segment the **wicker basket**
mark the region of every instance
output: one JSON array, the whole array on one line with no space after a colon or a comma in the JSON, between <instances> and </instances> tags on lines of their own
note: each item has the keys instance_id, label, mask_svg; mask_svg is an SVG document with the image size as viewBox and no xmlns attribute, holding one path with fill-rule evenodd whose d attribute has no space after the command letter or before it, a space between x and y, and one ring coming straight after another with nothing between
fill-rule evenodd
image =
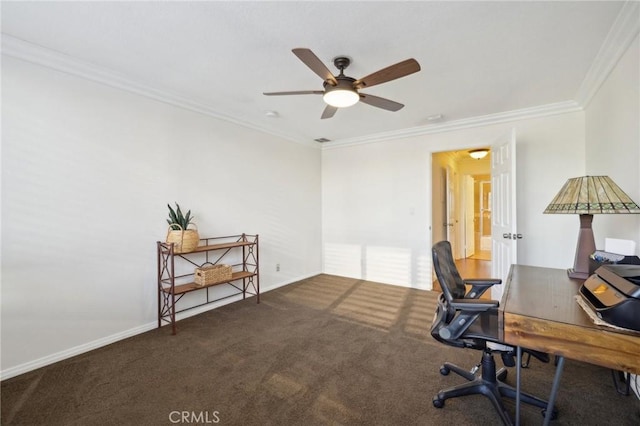
<instances>
[{"instance_id":1,"label":"wicker basket","mask_svg":"<svg viewBox=\"0 0 640 426\"><path fill-rule=\"evenodd\" d=\"M173 224L169 226L166 241L168 243L174 243L174 253L180 254L181 253L185 253L193 251L199 245L199 235L197 229L183 229L179 224ZM180 227L180 230L172 230L172 226ZM196 224L189 224L192 225Z\"/></svg>"},{"instance_id":2,"label":"wicker basket","mask_svg":"<svg viewBox=\"0 0 640 426\"><path fill-rule=\"evenodd\" d=\"M200 287L231 280L232 276L232 266L221 264L219 265L209 265L200 267L195 269L194 280L196 286Z\"/></svg>"}]
</instances>

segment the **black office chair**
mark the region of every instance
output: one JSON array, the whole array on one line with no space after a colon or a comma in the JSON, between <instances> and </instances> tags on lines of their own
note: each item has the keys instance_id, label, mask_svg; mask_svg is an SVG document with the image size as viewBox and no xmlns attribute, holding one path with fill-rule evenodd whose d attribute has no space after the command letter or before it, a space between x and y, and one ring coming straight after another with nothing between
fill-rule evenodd
<instances>
[{"instance_id":1,"label":"black office chair","mask_svg":"<svg viewBox=\"0 0 640 426\"><path fill-rule=\"evenodd\" d=\"M486 290L501 283L501 279L462 279L455 265L449 241L442 241L435 244L432 249L433 263L437 278L442 290L438 300L438 304L431 328L431 335L437 340L448 345L463 348L470 348L484 351L481 362L469 371L446 361L439 371L444 375L448 375L451 370L469 381L441 391L433 398L433 405L438 408L443 408L446 399L475 394L481 394L489 398L500 416L504 424L511 425L512 421L500 397L516 398L516 389L504 382L508 371L503 367L497 372L493 352L500 353L505 365L511 367L515 365L514 354L516 349L508 346L499 340L498 313L499 301L478 299ZM547 407L547 402L534 396L521 392L520 401L542 408L543 416ZM549 362L549 356L543 353L522 348L523 353L527 353L544 362ZM467 294L465 284L472 286ZM557 410L554 409L553 418L557 418ZM475 375L478 368L482 369L479 375Z\"/></svg>"}]
</instances>

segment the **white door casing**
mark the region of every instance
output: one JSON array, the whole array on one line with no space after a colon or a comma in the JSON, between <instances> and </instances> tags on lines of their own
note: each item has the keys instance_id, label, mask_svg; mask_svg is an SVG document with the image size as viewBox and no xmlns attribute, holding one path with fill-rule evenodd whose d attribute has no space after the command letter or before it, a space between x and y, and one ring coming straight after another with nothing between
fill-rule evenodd
<instances>
[{"instance_id":1,"label":"white door casing","mask_svg":"<svg viewBox=\"0 0 640 426\"><path fill-rule=\"evenodd\" d=\"M446 238L452 245L452 250L455 259L455 253L457 252L455 218L455 204L454 181L453 171L451 170L450 166L447 166L445 172L446 210L445 214Z\"/></svg>"},{"instance_id":2,"label":"white door casing","mask_svg":"<svg viewBox=\"0 0 640 426\"><path fill-rule=\"evenodd\" d=\"M522 237L517 233L516 212L516 142L515 129L512 129L509 133L497 139L492 147L491 165L492 191L492 276L503 280L503 285L492 287L491 297L495 300L501 300L504 286L511 265L517 263L517 239Z\"/></svg>"}]
</instances>

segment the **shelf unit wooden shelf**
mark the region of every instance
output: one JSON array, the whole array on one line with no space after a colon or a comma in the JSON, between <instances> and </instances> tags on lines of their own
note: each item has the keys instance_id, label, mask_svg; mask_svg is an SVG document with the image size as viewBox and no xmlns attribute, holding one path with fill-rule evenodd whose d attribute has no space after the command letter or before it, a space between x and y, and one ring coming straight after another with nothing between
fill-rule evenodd
<instances>
[{"instance_id":1,"label":"shelf unit wooden shelf","mask_svg":"<svg viewBox=\"0 0 640 426\"><path fill-rule=\"evenodd\" d=\"M219 282L202 286L198 286L195 282L190 282L185 284L175 285L173 291L175 295L187 293L193 291L200 290L206 288L224 284L228 284L230 281L234 281L250 277L256 275L251 273L242 271L240 272L233 272L231 280Z\"/></svg>"},{"instance_id":2,"label":"shelf unit wooden shelf","mask_svg":"<svg viewBox=\"0 0 640 426\"><path fill-rule=\"evenodd\" d=\"M172 325L172 334L176 334L176 314L182 312L241 294L245 300L247 294L256 296L257 303L260 303L259 269L259 246L258 235L241 234L223 237L215 237L200 239L199 244L193 251L182 253L176 253L174 243L157 242L158 276L158 328L167 323ZM234 256L242 260L232 264L232 277L228 280L205 285L198 285L193 281L195 269L204 265L221 265ZM188 293L202 290L206 293L204 302L189 306L179 307L178 302ZM210 288L227 284L236 290L224 296L216 297L209 293ZM193 267L194 273L176 274L176 261L184 263L183 267Z\"/></svg>"}]
</instances>

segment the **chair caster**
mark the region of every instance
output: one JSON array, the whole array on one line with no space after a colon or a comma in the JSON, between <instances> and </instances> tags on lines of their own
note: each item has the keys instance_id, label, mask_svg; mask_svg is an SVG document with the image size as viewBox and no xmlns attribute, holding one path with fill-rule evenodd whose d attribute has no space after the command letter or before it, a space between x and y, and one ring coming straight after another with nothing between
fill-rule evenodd
<instances>
[{"instance_id":1,"label":"chair caster","mask_svg":"<svg viewBox=\"0 0 640 426\"><path fill-rule=\"evenodd\" d=\"M445 403L446 402L442 399L438 398L438 396L435 396L433 399L433 403L434 407L439 408L443 408Z\"/></svg>"},{"instance_id":2,"label":"chair caster","mask_svg":"<svg viewBox=\"0 0 640 426\"><path fill-rule=\"evenodd\" d=\"M497 379L504 382L508 374L508 372L505 368L498 376L497 374Z\"/></svg>"},{"instance_id":3,"label":"chair caster","mask_svg":"<svg viewBox=\"0 0 640 426\"><path fill-rule=\"evenodd\" d=\"M554 407L551 418L551 420L556 420L558 417L558 413L559 415L558 409ZM543 417L546 417L546 409L544 409L540 411Z\"/></svg>"},{"instance_id":4,"label":"chair caster","mask_svg":"<svg viewBox=\"0 0 640 426\"><path fill-rule=\"evenodd\" d=\"M443 365L440 369L440 374L445 376L449 374L450 373L450 369L447 367Z\"/></svg>"}]
</instances>

